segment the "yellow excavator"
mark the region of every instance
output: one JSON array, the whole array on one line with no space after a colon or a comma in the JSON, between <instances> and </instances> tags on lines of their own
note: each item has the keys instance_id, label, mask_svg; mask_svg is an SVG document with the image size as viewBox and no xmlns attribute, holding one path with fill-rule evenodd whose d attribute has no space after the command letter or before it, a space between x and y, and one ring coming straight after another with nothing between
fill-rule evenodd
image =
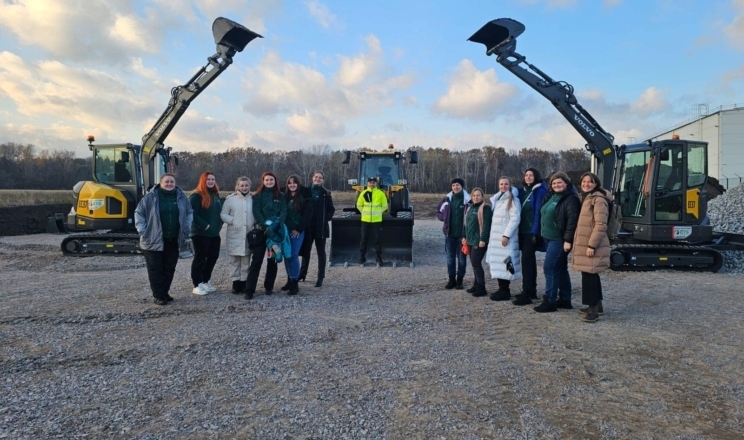
<instances>
[{"instance_id":1,"label":"yellow excavator","mask_svg":"<svg viewBox=\"0 0 744 440\"><path fill-rule=\"evenodd\" d=\"M172 172L178 158L171 155L171 148L163 146L165 140L194 99L232 63L234 55L254 39L262 36L227 18L219 17L213 22L212 31L218 52L208 58L208 62L185 84L173 88L168 106L149 132L143 136L141 146L129 143L120 144L95 145L93 136L88 137L89 147L93 154L92 167L92 181L78 182L73 188L74 202L70 214L57 214L49 219L47 228L48 232L75 233L62 240L61 248L64 255L85 256L94 254L125 255L140 253L139 240L134 224L134 211L139 201L159 180L164 173Z\"/></svg>"}]
</instances>

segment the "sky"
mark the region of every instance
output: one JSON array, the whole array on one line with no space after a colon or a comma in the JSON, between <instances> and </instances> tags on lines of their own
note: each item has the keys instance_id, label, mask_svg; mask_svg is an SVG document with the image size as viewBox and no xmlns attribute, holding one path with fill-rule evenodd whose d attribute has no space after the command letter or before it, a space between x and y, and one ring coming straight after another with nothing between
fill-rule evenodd
<instances>
[{"instance_id":1,"label":"sky","mask_svg":"<svg viewBox=\"0 0 744 440\"><path fill-rule=\"evenodd\" d=\"M527 30L517 39L517 52L552 78L573 84L579 102L620 144L643 140L696 116L704 103L712 113L718 106L744 105L744 0L461 0L457 1L381 0L370 2L339 0L0 0L0 142L32 143L40 150L69 150L81 157L88 156L86 135L95 135L97 143L139 143L166 107L172 87L186 83L216 51L211 29L214 18L225 16L264 36L251 42L193 103L164 143L176 151L211 152L250 147L267 151L309 150L318 145L329 145L332 149L385 148L390 142L403 149L412 146L466 150L489 145L514 150L536 148L555 151L584 146L584 141L549 102L487 55L484 46L466 40L488 21L507 16L524 24Z\"/></svg>"}]
</instances>

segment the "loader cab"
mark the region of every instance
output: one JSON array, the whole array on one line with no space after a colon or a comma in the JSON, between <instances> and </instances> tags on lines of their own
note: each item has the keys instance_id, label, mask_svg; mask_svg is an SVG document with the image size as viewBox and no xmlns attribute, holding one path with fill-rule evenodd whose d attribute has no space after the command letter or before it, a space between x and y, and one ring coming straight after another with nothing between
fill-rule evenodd
<instances>
[{"instance_id":1,"label":"loader cab","mask_svg":"<svg viewBox=\"0 0 744 440\"><path fill-rule=\"evenodd\" d=\"M706 234L707 206L704 186L707 179L707 143L684 141L675 139L627 146L620 169L619 187L617 195L623 216L623 227L632 233L634 238L651 241L697 241L703 239Z\"/></svg>"},{"instance_id":2,"label":"loader cab","mask_svg":"<svg viewBox=\"0 0 744 440\"><path fill-rule=\"evenodd\" d=\"M359 183L366 182L368 178L377 178L381 190L391 186L399 184L400 170L400 158L392 154L387 154L377 155L364 152L360 162L360 174Z\"/></svg>"}]
</instances>

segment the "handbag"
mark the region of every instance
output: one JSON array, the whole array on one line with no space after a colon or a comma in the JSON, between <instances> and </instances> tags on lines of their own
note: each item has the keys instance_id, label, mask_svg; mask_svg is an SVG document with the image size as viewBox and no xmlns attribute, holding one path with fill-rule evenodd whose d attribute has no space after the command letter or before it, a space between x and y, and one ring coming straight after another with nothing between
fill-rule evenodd
<instances>
[{"instance_id":1,"label":"handbag","mask_svg":"<svg viewBox=\"0 0 744 440\"><path fill-rule=\"evenodd\" d=\"M266 236L264 230L257 228L252 228L247 234L247 240L249 248L254 248L262 246L265 246Z\"/></svg>"}]
</instances>

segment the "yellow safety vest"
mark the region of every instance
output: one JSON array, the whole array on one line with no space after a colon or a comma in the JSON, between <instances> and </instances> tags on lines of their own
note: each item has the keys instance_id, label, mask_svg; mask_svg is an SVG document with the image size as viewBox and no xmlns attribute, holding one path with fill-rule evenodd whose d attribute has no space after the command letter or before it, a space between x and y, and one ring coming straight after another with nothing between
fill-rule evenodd
<instances>
[{"instance_id":1,"label":"yellow safety vest","mask_svg":"<svg viewBox=\"0 0 744 440\"><path fill-rule=\"evenodd\" d=\"M384 192L376 188L372 189L366 189L360 193L356 205L361 214L361 221L364 222L375 223L382 222L382 214L387 208L387 199Z\"/></svg>"}]
</instances>

